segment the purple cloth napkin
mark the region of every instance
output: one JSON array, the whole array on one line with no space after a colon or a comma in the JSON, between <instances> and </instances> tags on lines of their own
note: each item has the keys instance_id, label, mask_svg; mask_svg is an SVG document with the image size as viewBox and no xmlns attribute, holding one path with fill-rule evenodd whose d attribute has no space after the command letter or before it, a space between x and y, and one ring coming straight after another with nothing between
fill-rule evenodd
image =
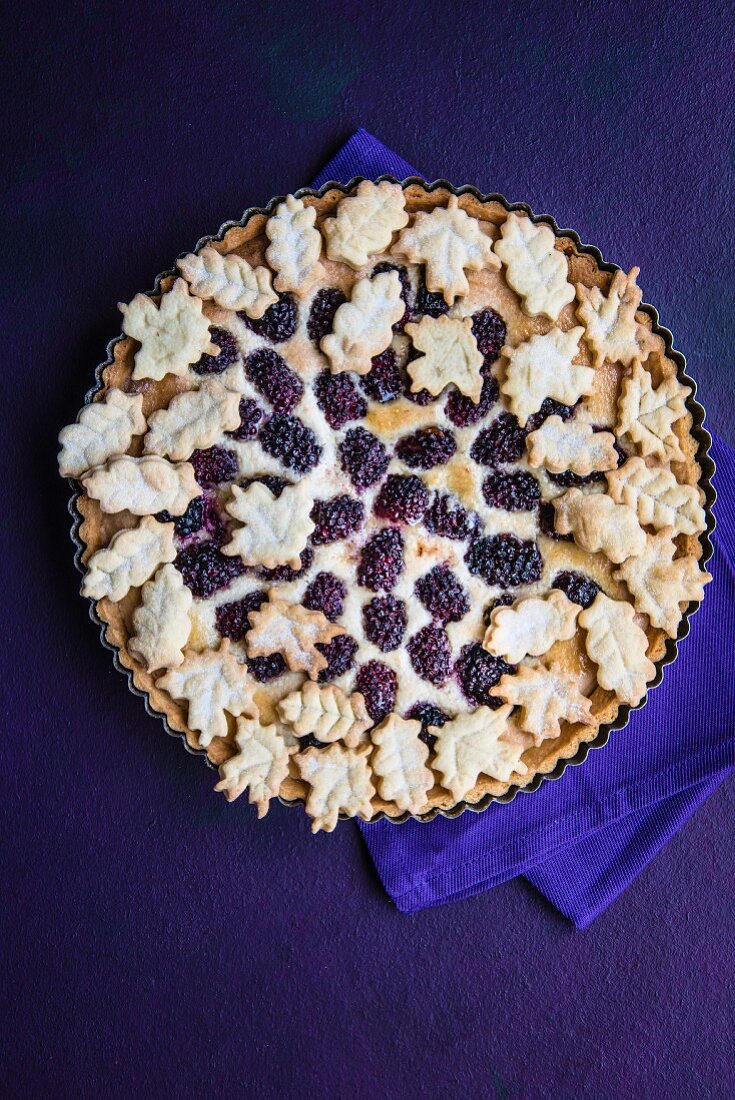
<instances>
[{"instance_id":1,"label":"purple cloth napkin","mask_svg":"<svg viewBox=\"0 0 735 1100\"><path fill-rule=\"evenodd\" d=\"M715 439L711 453L718 468L715 482L719 492L714 556L707 566L714 576L703 604L691 622L691 637L681 644L679 656L642 711L634 712L627 728L612 732L609 744L602 751L592 751L582 767L569 767L560 780L546 783L531 796L520 794L508 805L492 804L483 814L466 813L454 820L439 818L428 824L410 822L397 826L384 822L359 826L385 887L399 909L407 913L473 895L521 873L579 928L584 928L620 894L732 769L735 762L735 679L733 657L735 627L735 451ZM365 131L359 129L316 177L314 187L333 179L342 183L357 175L373 177L386 173L401 178L418 173L405 161Z\"/></svg>"}]
</instances>

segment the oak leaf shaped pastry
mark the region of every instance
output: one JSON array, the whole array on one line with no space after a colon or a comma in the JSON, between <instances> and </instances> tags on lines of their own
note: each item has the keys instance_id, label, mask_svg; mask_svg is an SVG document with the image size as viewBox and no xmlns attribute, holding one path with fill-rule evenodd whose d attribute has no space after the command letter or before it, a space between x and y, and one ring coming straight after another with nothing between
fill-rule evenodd
<instances>
[{"instance_id":1,"label":"oak leaf shaped pastry","mask_svg":"<svg viewBox=\"0 0 735 1100\"><path fill-rule=\"evenodd\" d=\"M187 462L174 464L159 456L147 455L139 458L125 455L109 458L105 464L88 472L81 481L89 498L99 500L102 512L116 513L126 510L136 515L152 515L165 510L174 517L183 514L192 499L202 494L196 479L193 466Z\"/></svg>"},{"instance_id":2,"label":"oak leaf shaped pastry","mask_svg":"<svg viewBox=\"0 0 735 1100\"><path fill-rule=\"evenodd\" d=\"M294 570L301 568L300 556L316 526L310 516L313 499L306 482L284 488L278 498L262 483L254 482L244 490L238 485L232 485L232 496L226 505L226 511L242 525L233 531L231 541L221 548L224 554L241 557L246 565L262 565L270 569L286 563Z\"/></svg>"},{"instance_id":3,"label":"oak leaf shaped pastry","mask_svg":"<svg viewBox=\"0 0 735 1100\"><path fill-rule=\"evenodd\" d=\"M597 680L601 687L614 693L620 702L636 706L646 693L646 685L655 675L655 666L646 655L648 644L646 633L635 620L635 613L631 604L626 601L612 600L600 591L591 605L580 613L579 624L586 633L585 645L588 656L597 664Z\"/></svg>"},{"instance_id":4,"label":"oak leaf shaped pastry","mask_svg":"<svg viewBox=\"0 0 735 1100\"><path fill-rule=\"evenodd\" d=\"M289 756L296 751L296 746L288 747L274 724L264 726L256 719L239 717L236 724L235 745L239 751L219 767L220 780L216 785L215 790L224 792L228 801L232 801L241 795L245 789L249 789L249 802L257 807L258 817L263 818L268 812L270 800L278 795L281 785L288 775Z\"/></svg>"},{"instance_id":5,"label":"oak leaf shaped pastry","mask_svg":"<svg viewBox=\"0 0 735 1100\"><path fill-rule=\"evenodd\" d=\"M624 581L634 599L637 612L648 616L652 625L663 630L672 637L676 635L681 617L681 605L694 601L702 601L704 594L704 586L713 579L710 573L700 568L697 559L690 556L674 557L677 548L674 539L675 532L673 528L664 528L656 534L647 536L646 547L641 555L624 563L614 574L615 579Z\"/></svg>"},{"instance_id":6,"label":"oak leaf shaped pastry","mask_svg":"<svg viewBox=\"0 0 735 1100\"><path fill-rule=\"evenodd\" d=\"M312 832L324 831L330 832L335 828L340 812L367 820L371 819L373 812L371 800L375 795L368 758L373 746L369 744L349 749L335 742L326 749L311 748L295 757L301 778L310 785L305 808L312 820Z\"/></svg>"},{"instance_id":7,"label":"oak leaf shaped pastry","mask_svg":"<svg viewBox=\"0 0 735 1100\"><path fill-rule=\"evenodd\" d=\"M401 185L384 181L376 183L364 179L354 194L339 201L336 217L325 219L321 229L327 243L327 254L329 259L346 263L355 269L360 269L368 263L371 254L386 251L391 243L393 233L403 228L409 220L405 207L405 198Z\"/></svg>"},{"instance_id":8,"label":"oak leaf shaped pastry","mask_svg":"<svg viewBox=\"0 0 735 1100\"><path fill-rule=\"evenodd\" d=\"M522 297L525 311L532 315L544 315L552 321L556 321L562 308L574 299L575 293L574 288L568 281L568 265L564 252L555 247L556 239L552 230L544 224L536 224L526 215L510 212L500 229L501 237L495 242L494 251L506 267L506 278L509 286Z\"/></svg>"},{"instance_id":9,"label":"oak leaf shaped pastry","mask_svg":"<svg viewBox=\"0 0 735 1100\"><path fill-rule=\"evenodd\" d=\"M112 538L108 546L95 552L88 560L81 590L82 594L95 600L107 598L114 602L121 601L131 588L141 586L162 564L173 562L177 552L174 543L174 522L160 523L150 515L141 519L137 527L120 530Z\"/></svg>"},{"instance_id":10,"label":"oak leaf shaped pastry","mask_svg":"<svg viewBox=\"0 0 735 1100\"><path fill-rule=\"evenodd\" d=\"M371 731L370 737L376 749L372 758L372 768L378 792L385 801L395 802L399 810L417 814L426 809L428 794L434 784L434 777L427 763L429 755L428 746L420 739L421 723L415 720L407 720L393 713L385 717L381 723Z\"/></svg>"},{"instance_id":11,"label":"oak leaf shaped pastry","mask_svg":"<svg viewBox=\"0 0 735 1100\"><path fill-rule=\"evenodd\" d=\"M338 635L346 633L344 627L329 622L322 612L308 610L302 606L278 598L278 590L272 588L268 594L268 601L249 615L250 629L246 636L247 653L250 658L269 655L279 651L292 671L305 671L311 679L316 679L318 673L329 665L326 656L317 649L317 645L325 645Z\"/></svg>"},{"instance_id":12,"label":"oak leaf shaped pastry","mask_svg":"<svg viewBox=\"0 0 735 1100\"><path fill-rule=\"evenodd\" d=\"M102 401L94 401L82 408L75 423L64 427L58 436L62 447L58 457L61 476L78 478L93 467L103 464L110 456L124 453L129 447L133 437L145 431L146 421L142 411L143 398L141 394L127 394L117 389L110 389Z\"/></svg>"},{"instance_id":13,"label":"oak leaf shaped pastry","mask_svg":"<svg viewBox=\"0 0 735 1100\"><path fill-rule=\"evenodd\" d=\"M539 656L547 652L556 641L571 639L576 632L576 621L581 608L560 591L555 589L543 597L528 597L518 600L510 607L498 607L494 609L482 644L484 649L496 657L503 657L511 664L516 664L527 656Z\"/></svg>"},{"instance_id":14,"label":"oak leaf shaped pastry","mask_svg":"<svg viewBox=\"0 0 735 1100\"><path fill-rule=\"evenodd\" d=\"M556 327L543 335L535 335L516 347L505 346L501 351L507 360L506 374L499 387L508 398L511 409L523 428L531 415L539 410L544 400L549 397L564 404L573 405L580 397L593 392L595 373L592 368L573 363L583 331L580 326L565 332Z\"/></svg>"},{"instance_id":15,"label":"oak leaf shaped pastry","mask_svg":"<svg viewBox=\"0 0 735 1100\"><path fill-rule=\"evenodd\" d=\"M227 715L257 717L258 711L253 696L256 685L249 675L246 666L240 663L230 649L229 639L222 639L218 650L208 650L201 653L189 652L180 668L170 670L157 680L157 687L167 691L173 699L188 702L188 726L199 733L199 745L208 747L215 737L226 737L228 730Z\"/></svg>"},{"instance_id":16,"label":"oak leaf shaped pastry","mask_svg":"<svg viewBox=\"0 0 735 1100\"><path fill-rule=\"evenodd\" d=\"M585 325L585 338L593 352L593 363L598 368L606 359L628 366L636 359L645 359L655 345L651 331L636 320L636 312L641 302L642 293L635 283L640 270L635 266L627 275L622 271L617 271L613 277L607 296L597 286L589 287L578 283L576 288L579 304L576 311L578 319Z\"/></svg>"},{"instance_id":17,"label":"oak leaf shaped pastry","mask_svg":"<svg viewBox=\"0 0 735 1100\"><path fill-rule=\"evenodd\" d=\"M618 564L641 553L645 546L645 533L640 526L634 509L624 504L617 503L605 493L585 493L574 487L553 500L555 512L555 528L561 534L572 534L577 545L590 553L602 552L611 562Z\"/></svg>"},{"instance_id":18,"label":"oak leaf shaped pastry","mask_svg":"<svg viewBox=\"0 0 735 1100\"><path fill-rule=\"evenodd\" d=\"M197 254L190 254L177 261L177 265L187 281L197 299L212 300L222 309L243 311L253 319L260 319L267 309L279 299L271 285L271 272L264 266L253 267L242 257L234 253L223 255L211 246L206 246Z\"/></svg>"},{"instance_id":19,"label":"oak leaf shaped pastry","mask_svg":"<svg viewBox=\"0 0 735 1100\"><path fill-rule=\"evenodd\" d=\"M437 318L424 316L419 323L408 323L405 327L406 333L411 337L414 347L423 354L407 363L407 369L412 380L411 391L416 392L425 389L435 396L441 393L449 384L453 384L476 404L480 399L484 379L479 371L484 360L472 331L472 318L456 319L445 315Z\"/></svg>"},{"instance_id":20,"label":"oak leaf shaped pastry","mask_svg":"<svg viewBox=\"0 0 735 1100\"><path fill-rule=\"evenodd\" d=\"M529 465L535 468L543 467L552 473L571 472L580 476L587 476L593 472L610 470L616 468L619 456L615 448L615 434L605 431L594 431L591 425L577 420L564 421L556 414L547 418L540 427L526 437Z\"/></svg>"},{"instance_id":21,"label":"oak leaf shaped pastry","mask_svg":"<svg viewBox=\"0 0 735 1100\"><path fill-rule=\"evenodd\" d=\"M322 245L321 233L315 228L316 210L314 206L306 206L302 200L289 194L266 222L265 232L270 242L265 254L267 262L276 274L274 281L275 289L280 292L292 291L302 296L325 273L320 260Z\"/></svg>"},{"instance_id":22,"label":"oak leaf shaped pastry","mask_svg":"<svg viewBox=\"0 0 735 1100\"><path fill-rule=\"evenodd\" d=\"M678 534L695 535L705 530L706 522L704 510L700 503L700 496L697 486L679 483L671 470L661 467L648 467L643 458L637 456L628 459L622 466L606 475L612 500L629 507L637 514L639 522L644 525L651 525L658 529L671 526Z\"/></svg>"},{"instance_id":23,"label":"oak leaf shaped pastry","mask_svg":"<svg viewBox=\"0 0 735 1100\"><path fill-rule=\"evenodd\" d=\"M373 722L366 710L364 697L357 692L348 695L334 684L319 685L308 679L300 689L289 694L276 705L280 719L289 725L297 737L313 736L325 744L339 740L349 747L355 747L365 740L365 732Z\"/></svg>"},{"instance_id":24,"label":"oak leaf shaped pastry","mask_svg":"<svg viewBox=\"0 0 735 1100\"><path fill-rule=\"evenodd\" d=\"M391 250L393 254L405 257L410 263L425 263L426 288L433 293L441 293L447 305L452 305L457 296L466 295L470 288L465 272L485 269L499 270L500 262L493 252L492 239L483 232L477 219L469 217L460 206L457 196L451 195L445 208L437 206L430 211L422 211L416 214L412 225L403 230L398 240Z\"/></svg>"},{"instance_id":25,"label":"oak leaf shaped pastry","mask_svg":"<svg viewBox=\"0 0 735 1100\"><path fill-rule=\"evenodd\" d=\"M362 278L354 284L350 300L340 305L334 316L331 333L324 336L320 342L321 349L330 361L333 372L351 370L361 375L368 373L372 368L372 357L381 353L388 347L392 339L392 326L404 315L405 305L401 296L402 287L397 271L381 272L373 278Z\"/></svg>"},{"instance_id":26,"label":"oak leaf shaped pastry","mask_svg":"<svg viewBox=\"0 0 735 1100\"><path fill-rule=\"evenodd\" d=\"M591 721L591 700L580 692L575 677L563 669L559 664L552 662L548 667L543 665L535 667L523 665L513 674L503 675L498 683L490 691L491 695L520 708L519 724L521 729L532 735L534 744L539 745L545 739L559 736L561 718L569 722L587 724Z\"/></svg>"},{"instance_id":27,"label":"oak leaf shaped pastry","mask_svg":"<svg viewBox=\"0 0 735 1100\"><path fill-rule=\"evenodd\" d=\"M133 633L128 643L128 650L144 663L148 671L177 667L184 662L183 650L189 638L191 626L189 614L193 598L180 573L172 564L166 564L159 569L154 578L143 585L141 604L133 611L132 622Z\"/></svg>"},{"instance_id":28,"label":"oak leaf shaped pastry","mask_svg":"<svg viewBox=\"0 0 735 1100\"><path fill-rule=\"evenodd\" d=\"M176 394L165 408L159 409L149 417L147 433L144 440L144 452L169 457L175 461L186 459L197 449L206 449L213 445L222 433L237 428L240 423L239 405L240 393L228 390L215 378L203 379L200 388Z\"/></svg>"},{"instance_id":29,"label":"oak leaf shaped pastry","mask_svg":"<svg viewBox=\"0 0 735 1100\"><path fill-rule=\"evenodd\" d=\"M217 356L220 350L218 345L211 341L208 320L203 314L201 298L190 295L187 283L178 277L170 290L162 294L158 306L149 295L138 293L128 306L120 302L119 308L123 314L122 330L125 334L139 341L141 345L134 357L133 380L149 379L160 381L168 374L188 376L190 366L198 361L203 354Z\"/></svg>"},{"instance_id":30,"label":"oak leaf shaped pastry","mask_svg":"<svg viewBox=\"0 0 735 1100\"><path fill-rule=\"evenodd\" d=\"M486 706L457 716L436 730L435 756L433 762L434 769L440 774L442 786L449 790L457 802L465 796L476 786L480 773L507 783L513 773L525 774L527 768L521 763L522 746L509 742L504 736L508 729L508 719L513 707L506 705L494 710Z\"/></svg>"},{"instance_id":31,"label":"oak leaf shaped pastry","mask_svg":"<svg viewBox=\"0 0 735 1100\"><path fill-rule=\"evenodd\" d=\"M692 389L683 385L673 376L664 379L659 386L654 388L651 374L638 360L634 360L630 373L623 379L618 404L617 433L637 444L640 452L644 456L650 455L671 461L684 461L684 456L677 436L672 426L687 415L685 401Z\"/></svg>"}]
</instances>

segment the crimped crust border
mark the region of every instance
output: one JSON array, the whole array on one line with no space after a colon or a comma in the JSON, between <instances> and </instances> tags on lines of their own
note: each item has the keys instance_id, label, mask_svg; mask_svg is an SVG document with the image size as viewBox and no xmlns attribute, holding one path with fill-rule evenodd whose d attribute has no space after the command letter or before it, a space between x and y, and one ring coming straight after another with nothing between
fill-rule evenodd
<instances>
[{"instance_id":1,"label":"crimped crust border","mask_svg":"<svg viewBox=\"0 0 735 1100\"><path fill-rule=\"evenodd\" d=\"M645 706L650 691L662 682L665 668L676 659L679 644L689 634L691 617L700 605L692 600L682 615L676 637L666 639L663 654L655 661L656 675L647 686L647 693L636 707L620 704L612 721L600 723L591 739L585 741L585 731L540 766L528 783L507 785L499 794L487 792L476 802L461 801L448 808L435 806L423 814L413 815L408 812L395 816L378 809L370 823L383 819L398 825L408 820L429 821L439 815L454 819L466 811L481 812L492 803L509 803L520 793L532 794L544 782L559 779L568 767L582 765L591 750L606 746L612 731L622 729L628 724L631 712ZM716 467L709 453L712 440L704 426L705 410L696 399L696 382L687 375L685 356L674 348L672 332L660 323L658 311L651 304L641 303L638 309L649 317L653 332L664 341L666 357L675 364L678 381L691 388L684 405L691 416L691 435L697 443L695 459L700 469L699 487L704 493L706 529L698 538L701 549L698 562L703 567L713 555L711 536L716 524L713 509L717 494L711 481ZM548 225L557 237L571 241L577 253L591 256L600 270L612 274L622 269L618 265L605 261L598 247L583 243L573 229L560 229L551 215L536 215L526 203L511 203L498 193L483 193L471 185L456 187L442 178L429 182L417 175L401 180L389 175L380 175L373 182L399 183L405 189L415 185L426 191L444 190L456 196L470 195L480 203L497 202L508 212L521 211L535 223ZM168 735L180 738L188 752L205 758L210 767L216 770L205 750L190 745L184 732L173 727L167 714L151 706L149 694L134 683L134 670L122 664L119 648L107 638L108 623L98 615L95 600L89 599L89 617L99 628L101 644L112 653L114 667L125 675L130 693L142 698L148 714L161 720ZM229 230L244 226L255 216L267 218L286 197L277 195L264 207L247 208L240 219L223 222L216 234L202 237L193 250L197 253L210 242L221 242ZM67 507L72 520L70 535L75 547L74 563L81 574L85 572L82 557L87 547L80 533L84 518L77 505L82 493L74 479L67 479L73 492ZM84 404L88 405L105 386L104 371L115 362L115 346L126 337L121 333L107 343L106 358L95 368L95 382L85 395ZM349 194L367 177L355 176L348 183L328 182L318 189L305 187L293 192L296 198L322 198L331 190ZM161 282L178 274L175 267L157 275L149 295L161 294ZM303 805L304 797L289 799L279 795L279 801L287 806ZM189 253L182 252L177 260Z\"/></svg>"}]
</instances>

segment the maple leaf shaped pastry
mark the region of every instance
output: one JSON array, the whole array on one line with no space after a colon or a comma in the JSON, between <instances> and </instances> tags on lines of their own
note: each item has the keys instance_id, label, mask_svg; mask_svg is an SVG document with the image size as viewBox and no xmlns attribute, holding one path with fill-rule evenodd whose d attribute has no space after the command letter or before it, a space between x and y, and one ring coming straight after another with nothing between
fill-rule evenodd
<instances>
[{"instance_id":1,"label":"maple leaf shaped pastry","mask_svg":"<svg viewBox=\"0 0 735 1100\"><path fill-rule=\"evenodd\" d=\"M501 351L507 359L506 375L499 387L509 399L511 410L523 427L531 415L539 410L547 396L566 405L573 405L583 395L593 393L595 373L592 368L573 363L583 331L580 326L565 332L556 327L544 335L535 335L515 348L506 346Z\"/></svg>"},{"instance_id":2,"label":"maple leaf shaped pastry","mask_svg":"<svg viewBox=\"0 0 735 1100\"><path fill-rule=\"evenodd\" d=\"M646 465L644 459L636 456L628 459L622 466L606 475L611 497L616 501L632 508L636 512L641 525L649 524L658 529L671 526L677 534L695 535L706 529L705 512L700 503L699 491L695 485L680 484L669 469Z\"/></svg>"},{"instance_id":3,"label":"maple leaf shaped pastry","mask_svg":"<svg viewBox=\"0 0 735 1100\"><path fill-rule=\"evenodd\" d=\"M206 449L213 445L222 433L237 428L240 423L239 404L241 394L226 389L220 382L213 378L203 379L199 388L177 394L171 400L167 408L159 409L149 417L148 430L144 440L144 451L178 460L187 459L196 449Z\"/></svg>"},{"instance_id":4,"label":"maple leaf shaped pastry","mask_svg":"<svg viewBox=\"0 0 735 1100\"><path fill-rule=\"evenodd\" d=\"M552 230L544 224L536 224L526 215L510 212L500 229L501 237L495 242L494 251L506 266L506 278L509 286L522 297L524 310L531 315L544 315L552 321L556 321L562 308L574 299L575 293L574 288L568 281L568 264L565 254L555 247L556 239Z\"/></svg>"},{"instance_id":5,"label":"maple leaf shaped pastry","mask_svg":"<svg viewBox=\"0 0 735 1100\"><path fill-rule=\"evenodd\" d=\"M300 689L289 694L277 704L279 718L290 726L297 737L314 736L321 742L328 743L340 740L349 747L355 747L365 740L365 732L372 723L365 706L364 697L359 693L347 694L334 684L319 685L308 679Z\"/></svg>"},{"instance_id":6,"label":"maple leaf shaped pastry","mask_svg":"<svg viewBox=\"0 0 735 1100\"><path fill-rule=\"evenodd\" d=\"M142 603L133 611L132 621L133 633L128 643L129 651L144 662L148 671L178 667L184 660L183 650L188 640L191 627L189 613L193 598L180 573L171 563L160 567L153 580L146 581L142 588Z\"/></svg>"},{"instance_id":7,"label":"maple leaf shaped pastry","mask_svg":"<svg viewBox=\"0 0 735 1100\"><path fill-rule=\"evenodd\" d=\"M267 262L276 273L274 284L276 290L280 292L292 291L302 296L323 274L324 270L320 260L322 241L321 233L315 228L316 210L315 206L306 206L302 200L289 194L266 222L265 232L270 242L265 254Z\"/></svg>"},{"instance_id":8,"label":"maple leaf shaped pastry","mask_svg":"<svg viewBox=\"0 0 735 1100\"><path fill-rule=\"evenodd\" d=\"M683 461L684 457L678 438L672 426L687 415L685 399L691 392L690 388L682 385L675 376L666 378L658 387L654 388L650 372L644 368L639 360L634 360L630 373L623 379L618 404L617 434L628 438L638 445L641 454L645 456L651 455L671 461Z\"/></svg>"},{"instance_id":9,"label":"maple leaf shaped pastry","mask_svg":"<svg viewBox=\"0 0 735 1100\"><path fill-rule=\"evenodd\" d=\"M109 458L105 464L89 471L81 481L89 498L99 500L102 512L115 513L126 510L136 515L151 515L165 510L175 516L183 514L191 500L201 494L201 489L196 480L193 466L189 463L174 464L159 456L149 455L138 458L125 455Z\"/></svg>"},{"instance_id":10,"label":"maple leaf shaped pastry","mask_svg":"<svg viewBox=\"0 0 735 1100\"><path fill-rule=\"evenodd\" d=\"M518 600L511 606L496 607L491 614L490 623L482 643L484 649L496 657L503 657L511 664L516 664L528 655L539 656L547 652L556 641L572 639L576 631L576 623L580 608L561 591L555 589L543 597L528 597Z\"/></svg>"},{"instance_id":11,"label":"maple leaf shaped pastry","mask_svg":"<svg viewBox=\"0 0 735 1100\"><path fill-rule=\"evenodd\" d=\"M444 315L437 318L424 316L419 323L409 323L404 327L416 349L424 354L408 363L407 368L412 380L411 391L416 392L425 389L435 396L452 383L475 403L479 402L484 379L479 371L484 360L472 331L472 318L456 319Z\"/></svg>"},{"instance_id":12,"label":"maple leaf shaped pastry","mask_svg":"<svg viewBox=\"0 0 735 1100\"><path fill-rule=\"evenodd\" d=\"M246 636L247 653L250 658L269 655L279 651L292 671L305 671L311 679L316 679L319 672L328 665L328 660L315 646L328 644L336 636L346 633L343 627L329 622L322 612L308 610L302 606L278 598L278 591L272 588L268 594L268 601L248 616L251 627Z\"/></svg>"},{"instance_id":13,"label":"maple leaf shaped pastry","mask_svg":"<svg viewBox=\"0 0 735 1100\"><path fill-rule=\"evenodd\" d=\"M651 331L637 321L635 315L641 301L642 293L635 283L640 269L634 266L628 275L618 270L613 277L607 297L597 286L589 287L578 283L576 288L579 304L577 308L577 318L585 325L585 338L593 352L593 362L597 368L607 360L629 366L635 358L645 359L655 345Z\"/></svg>"},{"instance_id":14,"label":"maple leaf shaped pastry","mask_svg":"<svg viewBox=\"0 0 735 1100\"><path fill-rule=\"evenodd\" d=\"M220 780L216 785L215 790L224 792L228 801L232 801L241 795L245 789L249 789L249 802L257 807L258 818L264 817L268 812L270 800L278 795L281 785L288 775L289 756L296 752L296 746L288 747L274 724L264 726L256 719L240 717L237 721L234 741L239 752L225 761L219 768Z\"/></svg>"},{"instance_id":15,"label":"maple leaf shaped pastry","mask_svg":"<svg viewBox=\"0 0 735 1100\"><path fill-rule=\"evenodd\" d=\"M267 309L279 299L271 285L271 274L267 267L259 266L254 269L244 258L234 253L223 255L211 246L206 246L197 254L190 254L177 261L177 265L191 287L192 294L198 299L212 300L222 309L243 311L253 319L260 319Z\"/></svg>"},{"instance_id":16,"label":"maple leaf shaped pastry","mask_svg":"<svg viewBox=\"0 0 735 1100\"><path fill-rule=\"evenodd\" d=\"M283 563L298 571L301 565L300 556L316 526L309 515L313 504L311 492L305 482L284 488L278 498L264 484L254 482L244 490L237 485L232 485L232 496L226 505L226 511L243 525L233 531L231 541L221 548L225 555L241 557L246 565L261 565L271 569Z\"/></svg>"},{"instance_id":17,"label":"maple leaf shaped pastry","mask_svg":"<svg viewBox=\"0 0 735 1100\"><path fill-rule=\"evenodd\" d=\"M382 798L395 803L399 810L417 814L427 809L428 793L434 785L434 777L427 765L429 754L428 746L420 739L421 723L415 720L408 720L391 713L369 734L376 749L372 758L372 767L378 792Z\"/></svg>"},{"instance_id":18,"label":"maple leaf shaped pastry","mask_svg":"<svg viewBox=\"0 0 735 1100\"><path fill-rule=\"evenodd\" d=\"M369 820L373 813L371 801L376 792L371 780L371 773L368 759L373 746L369 743L356 748L349 749L335 742L326 749L311 748L295 757L301 778L310 786L304 809L312 819L312 832L324 831L331 832L335 827L341 811L351 817L358 816L364 820Z\"/></svg>"},{"instance_id":19,"label":"maple leaf shaped pastry","mask_svg":"<svg viewBox=\"0 0 735 1100\"><path fill-rule=\"evenodd\" d=\"M605 493L585 493L573 487L552 501L555 511L555 530L561 534L572 534L575 542L580 548L591 553L602 552L611 562L618 564L641 553L645 546L645 534L640 525L634 509L616 502Z\"/></svg>"},{"instance_id":20,"label":"maple leaf shaped pastry","mask_svg":"<svg viewBox=\"0 0 735 1100\"><path fill-rule=\"evenodd\" d=\"M332 260L345 262L355 269L360 269L368 263L371 254L386 251L391 243L393 233L403 228L409 220L405 207L405 198L401 185L383 181L377 184L371 181L365 180L360 183L355 194L342 199L338 204L336 217L326 219L321 228L327 243L327 256Z\"/></svg>"},{"instance_id":21,"label":"maple leaf shaped pastry","mask_svg":"<svg viewBox=\"0 0 735 1100\"><path fill-rule=\"evenodd\" d=\"M614 693L620 701L635 707L646 693L646 685L655 675L655 666L646 655L648 644L646 633L636 622L633 606L626 601L616 601L599 592L591 605L580 613L579 624L586 633L585 645L588 656L597 664L597 680L600 686Z\"/></svg>"},{"instance_id":22,"label":"maple leaf shaped pastry","mask_svg":"<svg viewBox=\"0 0 735 1100\"><path fill-rule=\"evenodd\" d=\"M138 293L128 305L120 303L118 307L123 314L122 330L125 334L139 341L141 345L134 357L133 381L144 379L161 380L168 374L187 376L191 365L197 362L203 354L219 355L219 346L210 340L208 319L203 315L201 298L191 295L184 279L177 278L169 291L162 294L158 305L147 295Z\"/></svg>"},{"instance_id":23,"label":"maple leaf shaped pastry","mask_svg":"<svg viewBox=\"0 0 735 1100\"><path fill-rule=\"evenodd\" d=\"M114 602L121 600L132 587L140 587L162 564L173 562L177 552L174 543L174 522L161 523L151 516L145 516L136 527L118 531L112 538L108 546L92 554L87 563L87 569L81 588L82 594L95 600L107 598Z\"/></svg>"},{"instance_id":24,"label":"maple leaf shaped pastry","mask_svg":"<svg viewBox=\"0 0 735 1100\"><path fill-rule=\"evenodd\" d=\"M92 468L102 464L111 456L124 453L129 447L133 437L146 431L146 420L142 412L143 394L127 394L117 389L110 389L103 400L92 402L81 409L76 423L64 427L58 436L62 448L58 456L59 470L62 476L77 478Z\"/></svg>"},{"instance_id":25,"label":"maple leaf shaped pastry","mask_svg":"<svg viewBox=\"0 0 735 1100\"><path fill-rule=\"evenodd\" d=\"M332 332L321 338L320 348L328 358L333 372L351 370L361 375L368 373L372 368L372 357L381 353L390 345L393 336L392 325L404 315L405 307L401 294L402 287L397 271L382 272L373 278L362 278L354 284L350 301L342 304L335 313L332 325Z\"/></svg>"},{"instance_id":26,"label":"maple leaf shaped pastry","mask_svg":"<svg viewBox=\"0 0 735 1100\"><path fill-rule=\"evenodd\" d=\"M520 708L519 724L521 729L532 735L534 746L546 739L560 736L560 719L575 723L589 724L591 720L591 700L580 692L576 679L558 664L552 663L548 666L532 667L525 665L519 667L515 674L505 674L490 691L491 695Z\"/></svg>"},{"instance_id":27,"label":"maple leaf shaped pastry","mask_svg":"<svg viewBox=\"0 0 735 1100\"><path fill-rule=\"evenodd\" d=\"M436 730L435 756L433 762L434 769L440 774L442 785L458 801L464 797L476 786L480 773L506 783L514 772L524 775L527 770L521 761L523 748L506 740L504 736L508 730L508 719L513 707L506 705L494 710L486 706L457 716Z\"/></svg>"},{"instance_id":28,"label":"maple leaf shaped pastry","mask_svg":"<svg viewBox=\"0 0 735 1100\"><path fill-rule=\"evenodd\" d=\"M424 263L426 267L426 286L431 293L442 293L446 304L452 305L456 297L468 294L469 285L465 272L485 269L499 270L500 262L493 251L492 239L482 232L478 219L469 217L460 206L457 196L451 195L445 208L437 206L430 211L422 211L416 214L412 225L404 229L391 251L413 263Z\"/></svg>"},{"instance_id":29,"label":"maple leaf shaped pastry","mask_svg":"<svg viewBox=\"0 0 735 1100\"><path fill-rule=\"evenodd\" d=\"M536 468L543 467L552 473L571 472L580 476L586 476L593 472L610 470L617 467L618 455L615 449L615 434L605 431L594 431L591 425L577 420L564 421L556 414L547 418L540 427L526 437L529 466Z\"/></svg>"},{"instance_id":30,"label":"maple leaf shaped pastry","mask_svg":"<svg viewBox=\"0 0 735 1100\"><path fill-rule=\"evenodd\" d=\"M639 613L647 615L652 625L663 630L672 637L676 636L682 613L681 605L703 600L704 587L712 578L711 574L700 568L697 558L686 556L675 559L676 547L673 528L664 528L656 534L647 536L646 548L641 555L623 564L614 574L615 579L624 581L635 601L635 608Z\"/></svg>"},{"instance_id":31,"label":"maple leaf shaped pastry","mask_svg":"<svg viewBox=\"0 0 735 1100\"><path fill-rule=\"evenodd\" d=\"M186 653L182 666L169 670L157 680L157 686L167 692L173 699L188 702L188 726L199 733L199 744L206 749L215 737L226 737L228 730L227 715L257 717L258 711L252 695L256 685L249 675L246 666L240 663L230 649L229 639L223 639L218 649Z\"/></svg>"}]
</instances>

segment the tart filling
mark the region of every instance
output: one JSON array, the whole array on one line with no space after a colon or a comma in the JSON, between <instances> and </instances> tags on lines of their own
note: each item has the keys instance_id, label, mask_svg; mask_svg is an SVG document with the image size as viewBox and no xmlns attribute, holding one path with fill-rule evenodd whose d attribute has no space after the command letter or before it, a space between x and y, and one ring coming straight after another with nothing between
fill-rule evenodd
<instances>
[{"instance_id":1,"label":"tart filling","mask_svg":"<svg viewBox=\"0 0 735 1100\"><path fill-rule=\"evenodd\" d=\"M85 596L90 596L136 686L220 771L219 789L231 800L246 791L262 817L274 796L303 800L316 829L332 830L339 816L423 815L531 783L612 720L621 704L639 705L684 612L710 578L699 564L706 521L686 386L641 305L636 272L606 274L568 238L497 202L419 186L364 181L351 191L287 199L183 259L155 296L137 295L123 310L123 332L93 400L61 434L60 471L80 482Z\"/></svg>"}]
</instances>

